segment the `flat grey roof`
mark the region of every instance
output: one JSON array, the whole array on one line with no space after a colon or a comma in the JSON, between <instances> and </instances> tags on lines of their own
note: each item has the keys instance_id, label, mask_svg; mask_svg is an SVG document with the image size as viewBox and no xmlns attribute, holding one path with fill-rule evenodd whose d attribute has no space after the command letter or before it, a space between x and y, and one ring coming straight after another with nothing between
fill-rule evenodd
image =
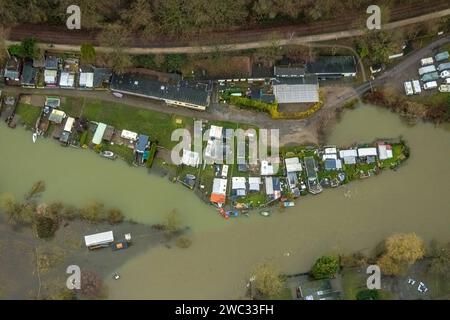
<instances>
[{"instance_id":1,"label":"flat grey roof","mask_svg":"<svg viewBox=\"0 0 450 320\"><path fill-rule=\"evenodd\" d=\"M356 73L356 60L354 56L320 56L317 60L313 62L307 63L307 70L309 73L320 74L338 75L350 73Z\"/></svg>"},{"instance_id":2,"label":"flat grey roof","mask_svg":"<svg viewBox=\"0 0 450 320\"><path fill-rule=\"evenodd\" d=\"M210 92L205 84L191 84L185 81L180 81L177 85L169 84L152 79L141 74L137 74L127 73L120 75L114 73L112 77L110 86L111 90L126 92L163 100L170 100L207 107L209 105L210 97Z\"/></svg>"},{"instance_id":3,"label":"flat grey roof","mask_svg":"<svg viewBox=\"0 0 450 320\"><path fill-rule=\"evenodd\" d=\"M274 73L275 77L302 77L305 75L305 71L306 71L304 67L284 66L275 66L274 69Z\"/></svg>"}]
</instances>

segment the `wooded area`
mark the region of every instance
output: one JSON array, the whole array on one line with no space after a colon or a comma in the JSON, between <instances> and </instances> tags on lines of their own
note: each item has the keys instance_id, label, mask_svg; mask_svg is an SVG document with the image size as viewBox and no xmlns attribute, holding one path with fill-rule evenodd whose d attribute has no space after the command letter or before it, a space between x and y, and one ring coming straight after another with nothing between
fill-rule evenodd
<instances>
[{"instance_id":1,"label":"wooded area","mask_svg":"<svg viewBox=\"0 0 450 320\"><path fill-rule=\"evenodd\" d=\"M80 6L82 17L81 22L82 28L90 29L101 28L112 23L122 25L131 31L139 33L144 37L150 38L161 34L177 36L244 27L254 27L271 25L298 24L335 18L341 15L365 15L365 9L374 1L366 0L237 0L135 0L130 1L118 0L79 0L75 3ZM74 0L24 0L20 1L12 0L0 0L0 24L10 27L16 24L42 24L53 25L64 24L68 16L66 10L68 6L74 4ZM385 0L377 1L379 5L392 6L399 4L418 2L417 0Z\"/></svg>"}]
</instances>

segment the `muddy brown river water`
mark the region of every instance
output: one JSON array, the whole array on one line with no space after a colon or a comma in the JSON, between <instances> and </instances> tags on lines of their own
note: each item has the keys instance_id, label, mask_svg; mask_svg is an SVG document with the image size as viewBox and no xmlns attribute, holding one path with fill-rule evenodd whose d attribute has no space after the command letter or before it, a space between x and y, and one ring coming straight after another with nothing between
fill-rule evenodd
<instances>
[{"instance_id":1,"label":"muddy brown river water","mask_svg":"<svg viewBox=\"0 0 450 320\"><path fill-rule=\"evenodd\" d=\"M317 257L326 253L347 253L359 250L371 250L385 237L396 232L415 232L426 239L450 240L450 125L436 127L430 124L405 125L398 116L386 110L369 106L361 106L353 110L347 111L328 139L329 144L344 145L356 142L369 142L378 137L397 137L401 134L411 147L411 157L398 171L384 171L381 175L332 190L326 190L319 196L308 196L298 200L295 207L267 218L257 215L224 221L213 208L202 203L192 192L178 184L172 184L165 178L147 174L145 170L131 167L119 161L114 162L102 159L93 153L70 148L64 149L51 140L40 140L33 145L30 133L20 129L11 130L0 124L0 192L12 192L20 196L37 180L45 180L47 187L44 200L55 200L82 205L93 199L102 200L108 205L121 207L128 217L143 223L158 223L172 208L178 208L185 224L191 226L193 243L189 249L170 248L157 246L128 261L117 270L121 275L119 282L107 277L110 298L125 299L182 299L230 299L243 297L249 272L257 264L269 260L287 274L307 271Z\"/></svg>"}]
</instances>

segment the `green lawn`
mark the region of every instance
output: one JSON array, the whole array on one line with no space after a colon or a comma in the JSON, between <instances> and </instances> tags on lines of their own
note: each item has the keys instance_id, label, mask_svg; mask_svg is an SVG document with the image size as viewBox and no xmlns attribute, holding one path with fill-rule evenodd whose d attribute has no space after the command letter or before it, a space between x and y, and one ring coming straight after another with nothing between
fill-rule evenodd
<instances>
[{"instance_id":1,"label":"green lawn","mask_svg":"<svg viewBox=\"0 0 450 320\"><path fill-rule=\"evenodd\" d=\"M108 150L114 152L120 158L124 160L131 165L133 163L134 159L134 153L132 149L124 145L116 145L118 144L111 145L109 144L104 147L105 150Z\"/></svg>"},{"instance_id":2,"label":"green lawn","mask_svg":"<svg viewBox=\"0 0 450 320\"><path fill-rule=\"evenodd\" d=\"M103 122L113 126L118 129L125 129L136 132L149 135L151 140L157 140L159 145L168 148L172 148L178 142L171 142L171 133L178 128L182 128L186 125L193 125L192 119L176 115L171 115L140 108L133 107L118 103L109 102L93 99L86 99L83 114L88 120ZM184 120L182 124L177 124L176 119Z\"/></svg>"},{"instance_id":3,"label":"green lawn","mask_svg":"<svg viewBox=\"0 0 450 320\"><path fill-rule=\"evenodd\" d=\"M73 97L62 97L61 100L61 104L60 109L61 109L66 112L69 116L75 117L79 117L81 114L84 100L83 98Z\"/></svg>"},{"instance_id":4,"label":"green lawn","mask_svg":"<svg viewBox=\"0 0 450 320\"><path fill-rule=\"evenodd\" d=\"M19 103L16 109L16 114L20 115L21 122L25 124L27 127L34 128L37 120L38 119L41 112L41 108L30 105L29 104Z\"/></svg>"}]
</instances>

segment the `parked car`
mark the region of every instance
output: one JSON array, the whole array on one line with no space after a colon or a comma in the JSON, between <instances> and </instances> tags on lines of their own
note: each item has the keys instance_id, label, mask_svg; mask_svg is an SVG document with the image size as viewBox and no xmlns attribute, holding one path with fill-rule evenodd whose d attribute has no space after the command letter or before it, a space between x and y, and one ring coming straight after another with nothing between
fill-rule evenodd
<instances>
[{"instance_id":1,"label":"parked car","mask_svg":"<svg viewBox=\"0 0 450 320\"><path fill-rule=\"evenodd\" d=\"M446 84L450 84L450 78L446 78L445 81Z\"/></svg>"},{"instance_id":2,"label":"parked car","mask_svg":"<svg viewBox=\"0 0 450 320\"><path fill-rule=\"evenodd\" d=\"M441 85L440 85L438 89L440 93L441 92L446 92L444 93L450 92L450 84L443 84Z\"/></svg>"},{"instance_id":3,"label":"parked car","mask_svg":"<svg viewBox=\"0 0 450 320\"><path fill-rule=\"evenodd\" d=\"M424 90L428 90L433 89L438 87L438 86L436 81L431 81L429 82L425 82L423 86Z\"/></svg>"},{"instance_id":4,"label":"parked car","mask_svg":"<svg viewBox=\"0 0 450 320\"><path fill-rule=\"evenodd\" d=\"M450 70L445 70L441 72L440 75L441 78L449 78L450 76Z\"/></svg>"}]
</instances>

